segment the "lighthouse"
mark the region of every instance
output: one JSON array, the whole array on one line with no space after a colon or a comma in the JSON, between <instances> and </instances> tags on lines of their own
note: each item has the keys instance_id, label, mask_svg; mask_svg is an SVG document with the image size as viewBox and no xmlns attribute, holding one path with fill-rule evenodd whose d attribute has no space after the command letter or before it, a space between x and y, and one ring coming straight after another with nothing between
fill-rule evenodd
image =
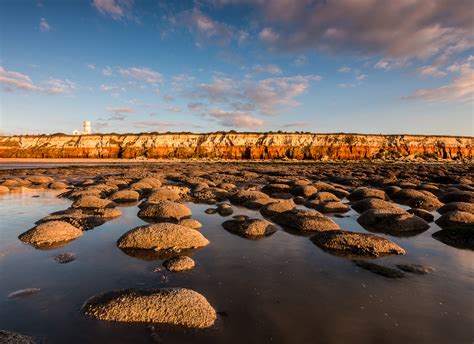
<instances>
[{"instance_id":1,"label":"lighthouse","mask_svg":"<svg viewBox=\"0 0 474 344\"><path fill-rule=\"evenodd\" d=\"M73 135L90 135L91 133L91 122L87 120L84 120L83 123L83 132L76 130L73 131Z\"/></svg>"},{"instance_id":2,"label":"lighthouse","mask_svg":"<svg viewBox=\"0 0 474 344\"><path fill-rule=\"evenodd\" d=\"M86 119L83 123L83 134L91 134L91 122L87 120Z\"/></svg>"}]
</instances>

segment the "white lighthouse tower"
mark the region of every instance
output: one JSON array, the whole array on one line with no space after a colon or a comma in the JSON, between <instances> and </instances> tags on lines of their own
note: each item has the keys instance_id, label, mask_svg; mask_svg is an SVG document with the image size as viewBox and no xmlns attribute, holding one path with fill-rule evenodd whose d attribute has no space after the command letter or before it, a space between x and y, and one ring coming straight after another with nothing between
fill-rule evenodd
<instances>
[{"instance_id":1,"label":"white lighthouse tower","mask_svg":"<svg viewBox=\"0 0 474 344\"><path fill-rule=\"evenodd\" d=\"M87 120L86 119L83 123L83 134L87 135L90 134L91 134L91 122Z\"/></svg>"},{"instance_id":2,"label":"white lighthouse tower","mask_svg":"<svg viewBox=\"0 0 474 344\"><path fill-rule=\"evenodd\" d=\"M91 133L91 122L87 120L83 121L83 132L76 130L73 131L73 135L90 135Z\"/></svg>"}]
</instances>

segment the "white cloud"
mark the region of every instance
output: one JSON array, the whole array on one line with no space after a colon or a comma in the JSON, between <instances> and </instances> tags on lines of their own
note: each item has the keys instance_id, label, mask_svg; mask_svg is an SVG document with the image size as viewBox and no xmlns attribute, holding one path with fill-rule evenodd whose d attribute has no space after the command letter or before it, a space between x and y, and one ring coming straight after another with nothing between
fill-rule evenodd
<instances>
[{"instance_id":1,"label":"white cloud","mask_svg":"<svg viewBox=\"0 0 474 344\"><path fill-rule=\"evenodd\" d=\"M271 44L275 43L279 40L280 36L280 35L275 32L272 28L268 27L267 27L262 30L261 30L259 34L259 38L263 41L269 44Z\"/></svg>"},{"instance_id":2,"label":"white cloud","mask_svg":"<svg viewBox=\"0 0 474 344\"><path fill-rule=\"evenodd\" d=\"M160 73L149 68L141 67L131 67L129 68L119 68L119 72L122 76L136 79L144 81L151 84L156 84L161 82L162 76Z\"/></svg>"},{"instance_id":3,"label":"white cloud","mask_svg":"<svg viewBox=\"0 0 474 344\"><path fill-rule=\"evenodd\" d=\"M108 15L115 19L120 19L125 17L130 16L130 12L132 7L133 1L131 0L93 0L92 4L100 13Z\"/></svg>"},{"instance_id":4,"label":"white cloud","mask_svg":"<svg viewBox=\"0 0 474 344\"><path fill-rule=\"evenodd\" d=\"M351 71L351 68L347 66L341 66L338 70L338 72L343 73L347 73Z\"/></svg>"},{"instance_id":5,"label":"white cloud","mask_svg":"<svg viewBox=\"0 0 474 344\"><path fill-rule=\"evenodd\" d=\"M39 25L40 31L45 32L46 32L51 30L51 26L50 26L47 21L44 17L40 19L40 23Z\"/></svg>"},{"instance_id":6,"label":"white cloud","mask_svg":"<svg viewBox=\"0 0 474 344\"><path fill-rule=\"evenodd\" d=\"M432 66L425 66L419 67L416 71L418 75L424 76L438 77L443 77L447 75L447 73L441 70L439 70L437 66Z\"/></svg>"},{"instance_id":7,"label":"white cloud","mask_svg":"<svg viewBox=\"0 0 474 344\"><path fill-rule=\"evenodd\" d=\"M437 88L425 88L416 90L415 95L404 97L404 99L419 99L430 102L474 102L474 70L470 61L466 61L466 63L454 65L449 68L451 72L458 74L452 79L451 83Z\"/></svg>"},{"instance_id":8,"label":"white cloud","mask_svg":"<svg viewBox=\"0 0 474 344\"><path fill-rule=\"evenodd\" d=\"M132 113L135 111L131 108L127 107L108 107L105 109L109 112L114 113Z\"/></svg>"},{"instance_id":9,"label":"white cloud","mask_svg":"<svg viewBox=\"0 0 474 344\"><path fill-rule=\"evenodd\" d=\"M282 71L280 67L274 64L268 64L264 65L258 65L254 66L253 71L256 73L264 73L276 75L277 74L282 74Z\"/></svg>"},{"instance_id":10,"label":"white cloud","mask_svg":"<svg viewBox=\"0 0 474 344\"><path fill-rule=\"evenodd\" d=\"M108 77L113 75L112 67L111 69L108 65L106 68L102 69L102 75L106 76Z\"/></svg>"},{"instance_id":11,"label":"white cloud","mask_svg":"<svg viewBox=\"0 0 474 344\"><path fill-rule=\"evenodd\" d=\"M2 67L0 67L0 84L4 85L5 89L8 91L13 91L13 89L32 92L50 94L61 94L68 93L76 89L76 85L72 82L66 79L65 80L55 79L51 79L43 83L43 85L35 85L28 75L17 72L9 71Z\"/></svg>"},{"instance_id":12,"label":"white cloud","mask_svg":"<svg viewBox=\"0 0 474 344\"><path fill-rule=\"evenodd\" d=\"M239 128L253 128L260 127L264 125L264 121L253 116L248 113L240 111L225 111L220 109L214 108L209 111L208 115L213 118L221 125L226 127Z\"/></svg>"}]
</instances>

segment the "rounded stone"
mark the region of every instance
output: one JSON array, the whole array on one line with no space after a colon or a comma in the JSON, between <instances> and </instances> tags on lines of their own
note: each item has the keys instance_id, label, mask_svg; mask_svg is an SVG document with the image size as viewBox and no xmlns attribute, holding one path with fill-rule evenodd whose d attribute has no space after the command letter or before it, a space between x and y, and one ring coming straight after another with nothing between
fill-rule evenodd
<instances>
[{"instance_id":1,"label":"rounded stone","mask_svg":"<svg viewBox=\"0 0 474 344\"><path fill-rule=\"evenodd\" d=\"M249 201L253 201L259 199L268 199L269 197L267 194L259 191L244 190L240 190L234 194L229 197L232 203L238 204L242 204Z\"/></svg>"},{"instance_id":2,"label":"rounded stone","mask_svg":"<svg viewBox=\"0 0 474 344\"><path fill-rule=\"evenodd\" d=\"M178 224L196 230L202 227L202 224L198 221L194 219L183 219L179 221Z\"/></svg>"},{"instance_id":3,"label":"rounded stone","mask_svg":"<svg viewBox=\"0 0 474 344\"><path fill-rule=\"evenodd\" d=\"M54 182L54 179L50 177L46 176L29 176L25 179L27 180L33 184L49 184Z\"/></svg>"},{"instance_id":4,"label":"rounded stone","mask_svg":"<svg viewBox=\"0 0 474 344\"><path fill-rule=\"evenodd\" d=\"M71 206L73 208L91 209L112 207L113 206L113 202L109 200L99 198L99 197L92 195L87 195L81 197L74 202Z\"/></svg>"},{"instance_id":5,"label":"rounded stone","mask_svg":"<svg viewBox=\"0 0 474 344\"><path fill-rule=\"evenodd\" d=\"M439 226L444 229L449 229L454 228L465 227L469 226L474 228L474 214L469 213L455 210L455 211L448 212L444 214L434 222Z\"/></svg>"},{"instance_id":6,"label":"rounded stone","mask_svg":"<svg viewBox=\"0 0 474 344\"><path fill-rule=\"evenodd\" d=\"M279 201L267 204L260 208L260 213L265 217L269 218L276 214L291 210L295 208L295 204L292 199L288 200Z\"/></svg>"},{"instance_id":7,"label":"rounded stone","mask_svg":"<svg viewBox=\"0 0 474 344\"><path fill-rule=\"evenodd\" d=\"M415 215L411 214L404 210L390 209L370 209L361 214L361 216L356 220L366 229L389 233L394 235L401 234L407 234L410 232L420 232L428 229L430 224Z\"/></svg>"},{"instance_id":8,"label":"rounded stone","mask_svg":"<svg viewBox=\"0 0 474 344\"><path fill-rule=\"evenodd\" d=\"M472 191L456 191L452 192L449 192L440 197L440 201L444 203L457 202L459 202L474 203L474 192Z\"/></svg>"},{"instance_id":9,"label":"rounded stone","mask_svg":"<svg viewBox=\"0 0 474 344\"><path fill-rule=\"evenodd\" d=\"M193 269L195 266L195 261L191 258L187 256L177 256L169 259L163 262L163 266L169 271L175 272L179 272Z\"/></svg>"},{"instance_id":10,"label":"rounded stone","mask_svg":"<svg viewBox=\"0 0 474 344\"><path fill-rule=\"evenodd\" d=\"M346 198L352 201L356 201L361 200L367 198L371 198L386 199L386 196L385 191L381 190L364 187L361 187L354 189Z\"/></svg>"},{"instance_id":11,"label":"rounded stone","mask_svg":"<svg viewBox=\"0 0 474 344\"><path fill-rule=\"evenodd\" d=\"M293 209L282 213L276 214L272 217L272 221L282 226L300 231L314 231L337 230L341 227L331 219L314 210Z\"/></svg>"},{"instance_id":12,"label":"rounded stone","mask_svg":"<svg viewBox=\"0 0 474 344\"><path fill-rule=\"evenodd\" d=\"M316 210L321 212L322 213L342 213L346 212L350 210L349 206L338 201L331 201L327 202L323 202L319 204L315 207Z\"/></svg>"},{"instance_id":13,"label":"rounded stone","mask_svg":"<svg viewBox=\"0 0 474 344\"><path fill-rule=\"evenodd\" d=\"M403 189L390 195L390 198L396 202L402 204L408 205L411 200L420 197L425 197L426 195L422 192L418 190L412 189Z\"/></svg>"},{"instance_id":14,"label":"rounded stone","mask_svg":"<svg viewBox=\"0 0 474 344\"><path fill-rule=\"evenodd\" d=\"M460 202L450 202L452 203L448 203L437 209L438 214L444 214L448 212L454 211L458 211L467 212L473 214L474 214L474 203Z\"/></svg>"},{"instance_id":15,"label":"rounded stone","mask_svg":"<svg viewBox=\"0 0 474 344\"><path fill-rule=\"evenodd\" d=\"M119 190L121 191L117 191L110 196L110 200L117 203L125 203L136 202L140 199L140 195L137 191L131 190Z\"/></svg>"},{"instance_id":16,"label":"rounded stone","mask_svg":"<svg viewBox=\"0 0 474 344\"><path fill-rule=\"evenodd\" d=\"M423 209L413 208L411 209L409 209L408 212L417 216L428 222L433 222L434 220L434 216L429 212Z\"/></svg>"},{"instance_id":17,"label":"rounded stone","mask_svg":"<svg viewBox=\"0 0 474 344\"><path fill-rule=\"evenodd\" d=\"M61 190L68 188L68 185L66 183L58 181L59 182L54 182L49 184L49 187L50 189Z\"/></svg>"},{"instance_id":18,"label":"rounded stone","mask_svg":"<svg viewBox=\"0 0 474 344\"><path fill-rule=\"evenodd\" d=\"M312 196L317 193L318 189L315 187L311 185L298 185L300 186L296 186L291 192L292 194L296 196L300 196L306 198L308 198Z\"/></svg>"},{"instance_id":19,"label":"rounded stone","mask_svg":"<svg viewBox=\"0 0 474 344\"><path fill-rule=\"evenodd\" d=\"M358 212L361 213L367 210L372 209L402 209L395 204L384 200L373 198L367 198L369 199L364 199L356 202L352 204L352 208Z\"/></svg>"},{"instance_id":20,"label":"rounded stone","mask_svg":"<svg viewBox=\"0 0 474 344\"><path fill-rule=\"evenodd\" d=\"M176 325L191 328L207 328L212 326L217 318L216 312L203 295L191 290L183 288L165 288L163 289L141 290L123 290L107 292L96 296L88 300L83 307L84 312L88 315L102 320L124 322L156 323Z\"/></svg>"},{"instance_id":21,"label":"rounded stone","mask_svg":"<svg viewBox=\"0 0 474 344\"><path fill-rule=\"evenodd\" d=\"M8 192L10 191L9 188L7 186L0 185L0 194L10 193Z\"/></svg>"},{"instance_id":22,"label":"rounded stone","mask_svg":"<svg viewBox=\"0 0 474 344\"><path fill-rule=\"evenodd\" d=\"M176 201L180 199L180 194L175 190L163 187L159 187L161 188L153 189L152 193L148 196L147 201L151 203L154 203L165 200L172 201Z\"/></svg>"},{"instance_id":23,"label":"rounded stone","mask_svg":"<svg viewBox=\"0 0 474 344\"><path fill-rule=\"evenodd\" d=\"M443 205L438 199L434 197L424 196L420 196L411 199L408 201L408 205L413 208L417 208L422 209L429 211L433 211L437 209Z\"/></svg>"},{"instance_id":24,"label":"rounded stone","mask_svg":"<svg viewBox=\"0 0 474 344\"><path fill-rule=\"evenodd\" d=\"M248 219L246 220L230 220L226 221L221 225L228 231L247 238L256 238L261 237L268 236L274 233L277 229L271 222L261 219Z\"/></svg>"},{"instance_id":25,"label":"rounded stone","mask_svg":"<svg viewBox=\"0 0 474 344\"><path fill-rule=\"evenodd\" d=\"M156 203L150 203L144 206L138 213L138 217L150 218L163 221L170 220L178 221L182 219L191 217L192 213L189 208L182 204L169 201L159 201Z\"/></svg>"},{"instance_id":26,"label":"rounded stone","mask_svg":"<svg viewBox=\"0 0 474 344\"><path fill-rule=\"evenodd\" d=\"M317 234L311 238L312 242L322 249L331 253L348 257L356 257L360 258L369 257L377 257L391 255L401 255L405 254L405 250L395 243L389 240L379 236L371 234L346 231L336 230L338 231L325 231Z\"/></svg>"},{"instance_id":27,"label":"rounded stone","mask_svg":"<svg viewBox=\"0 0 474 344\"><path fill-rule=\"evenodd\" d=\"M73 240L82 235L82 231L79 229L66 222L60 221L49 221L40 224L19 236L19 240L37 247L44 247Z\"/></svg>"},{"instance_id":28,"label":"rounded stone","mask_svg":"<svg viewBox=\"0 0 474 344\"><path fill-rule=\"evenodd\" d=\"M203 247L209 244L209 242L200 232L185 226L175 224L166 222L159 223L137 227L125 233L117 242L118 247L124 249L146 249L158 251L161 250L179 250Z\"/></svg>"}]
</instances>

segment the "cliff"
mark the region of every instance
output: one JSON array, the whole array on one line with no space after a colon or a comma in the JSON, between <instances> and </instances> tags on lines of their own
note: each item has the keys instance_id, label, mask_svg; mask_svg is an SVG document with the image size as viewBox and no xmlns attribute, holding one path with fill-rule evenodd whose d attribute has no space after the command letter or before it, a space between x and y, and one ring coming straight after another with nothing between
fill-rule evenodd
<instances>
[{"instance_id":1,"label":"cliff","mask_svg":"<svg viewBox=\"0 0 474 344\"><path fill-rule=\"evenodd\" d=\"M474 155L474 137L402 135L323 134L277 133L250 133L220 132L205 134L183 134L179 133L155 134L102 134L74 136L60 134L31 136L0 136L0 158L122 158L126 159L137 158L208 158L231 159L278 159L282 158L320 160L356 160L380 158L393 159L417 157L455 160L466 159L471 160Z\"/></svg>"}]
</instances>

